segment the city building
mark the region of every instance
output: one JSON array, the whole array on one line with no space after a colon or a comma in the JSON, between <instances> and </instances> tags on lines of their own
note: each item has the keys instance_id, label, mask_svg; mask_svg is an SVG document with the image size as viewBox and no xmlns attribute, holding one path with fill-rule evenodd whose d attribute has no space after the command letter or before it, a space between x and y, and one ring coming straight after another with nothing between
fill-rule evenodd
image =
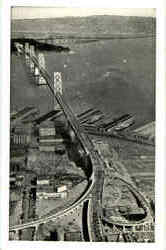
<instances>
[{"instance_id":1,"label":"city building","mask_svg":"<svg viewBox=\"0 0 166 250\"><path fill-rule=\"evenodd\" d=\"M37 199L54 199L59 198L63 199L67 198L67 192L63 192L59 193L55 192L43 192L45 191L41 192L37 191L36 196Z\"/></svg>"},{"instance_id":2,"label":"city building","mask_svg":"<svg viewBox=\"0 0 166 250\"><path fill-rule=\"evenodd\" d=\"M57 193L61 193L62 192L67 191L67 186L65 185L61 185L63 186L60 186L56 188L57 190L56 189Z\"/></svg>"},{"instance_id":3,"label":"city building","mask_svg":"<svg viewBox=\"0 0 166 250\"><path fill-rule=\"evenodd\" d=\"M50 182L49 179L37 179L37 185L49 185Z\"/></svg>"},{"instance_id":4,"label":"city building","mask_svg":"<svg viewBox=\"0 0 166 250\"><path fill-rule=\"evenodd\" d=\"M81 231L80 233L80 231L77 231L73 232L65 232L64 237L64 241L82 241Z\"/></svg>"}]
</instances>

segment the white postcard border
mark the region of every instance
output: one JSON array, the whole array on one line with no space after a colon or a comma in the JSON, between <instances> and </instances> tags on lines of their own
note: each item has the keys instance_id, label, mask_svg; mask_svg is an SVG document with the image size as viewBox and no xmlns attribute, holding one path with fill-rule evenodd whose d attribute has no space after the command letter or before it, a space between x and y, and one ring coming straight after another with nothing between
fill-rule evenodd
<instances>
[{"instance_id":1,"label":"white postcard border","mask_svg":"<svg viewBox=\"0 0 166 250\"><path fill-rule=\"evenodd\" d=\"M131 249L143 249L159 250L166 249L166 243L164 239L166 234L166 219L165 212L166 214L165 199L165 168L166 158L165 154L166 134L165 126L166 101L165 61L166 42L164 28L165 30L165 16L166 10L164 5L164 1L140 0L136 3L130 0L124 1L115 0L115 3L109 3L109 1L67 1L63 0L59 1L42 0L30 1L25 0L17 1L13 0L11 1L3 1L1 12L1 32L0 37L2 42L1 53L1 57L0 61L2 66L0 77L1 81L0 88L0 109L1 113L0 126L1 131L0 138L0 155L1 167L0 171L1 183L0 196L1 194L0 213L0 246L3 250L12 249L44 249L72 249L77 247L81 249L89 248L94 249L99 249L103 248L108 249L116 249L120 250ZM8 241L8 210L9 194L8 190L9 176L9 132L10 90L10 27L10 6L35 6L66 7L109 8L156 8L157 20L157 43L156 66L156 137L156 242L147 244L143 243L103 243L59 242L34 242L19 241L21 242Z\"/></svg>"}]
</instances>

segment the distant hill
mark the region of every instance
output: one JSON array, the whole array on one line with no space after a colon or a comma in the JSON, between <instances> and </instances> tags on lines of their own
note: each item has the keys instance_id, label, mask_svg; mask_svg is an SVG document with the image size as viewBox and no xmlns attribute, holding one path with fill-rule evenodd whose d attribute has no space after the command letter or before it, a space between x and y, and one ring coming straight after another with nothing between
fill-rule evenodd
<instances>
[{"instance_id":1,"label":"distant hill","mask_svg":"<svg viewBox=\"0 0 166 250\"><path fill-rule=\"evenodd\" d=\"M138 17L128 16L130 17L122 16L116 16L102 15L104 16L99 16L77 17L54 18L46 19L30 19L16 20L12 20L12 32L44 32L52 34L52 33L65 34L83 35L90 34L96 34L98 35L103 34L107 35L116 34L136 34L140 33L149 34L155 34L155 18L151 17Z\"/></svg>"}]
</instances>

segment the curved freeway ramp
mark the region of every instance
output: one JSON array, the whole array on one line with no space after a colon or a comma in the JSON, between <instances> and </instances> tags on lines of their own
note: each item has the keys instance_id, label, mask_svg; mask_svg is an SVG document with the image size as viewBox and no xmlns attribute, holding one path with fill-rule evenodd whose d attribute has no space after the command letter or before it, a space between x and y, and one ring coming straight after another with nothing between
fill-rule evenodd
<instances>
[{"instance_id":1,"label":"curved freeway ramp","mask_svg":"<svg viewBox=\"0 0 166 250\"><path fill-rule=\"evenodd\" d=\"M146 217L141 220L137 221L131 221L133 222L127 221L116 221L112 219L107 220L109 223L120 226L135 226L148 222L152 220L152 215L153 217L150 206L142 194L139 192L137 190L134 186L130 184L122 178L118 177L114 177L120 180L125 183L125 184L129 189L130 191L140 203L142 206L146 215Z\"/></svg>"}]
</instances>

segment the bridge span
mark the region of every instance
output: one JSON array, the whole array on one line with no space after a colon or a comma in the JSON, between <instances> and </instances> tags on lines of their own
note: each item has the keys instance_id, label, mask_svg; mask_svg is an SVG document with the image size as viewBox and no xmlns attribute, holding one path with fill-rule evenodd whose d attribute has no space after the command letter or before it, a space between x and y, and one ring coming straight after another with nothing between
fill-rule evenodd
<instances>
[{"instance_id":1,"label":"bridge span","mask_svg":"<svg viewBox=\"0 0 166 250\"><path fill-rule=\"evenodd\" d=\"M90 166L92 169L92 175L90 179L90 183L88 188L85 194L78 199L73 205L66 209L50 216L22 224L9 227L9 231L15 231L22 230L28 228L34 227L37 229L40 224L46 223L50 221L53 221L69 213L78 206L88 199L89 195L93 197L92 202L96 201L94 206L95 216L96 220L93 220L93 225L89 225L89 230L96 232L91 240L92 241L104 241L104 237L102 233L101 224L101 207L99 207L101 204L101 200L99 200L101 196L100 192L102 192L101 186L97 184L100 183L99 176L99 171L102 179L105 177L101 173L101 169L103 169L103 163L100 158L98 153L88 135L83 133L80 128L80 124L75 115L70 107L66 102L63 96L59 93L54 91L53 86L53 82L51 78L45 69L40 66L36 57L26 53L24 49L22 49L23 54L26 54L34 64L38 68L41 75L45 80L51 92L56 99L62 110L69 124L74 132L76 137L85 151L85 157L89 157Z\"/></svg>"}]
</instances>

